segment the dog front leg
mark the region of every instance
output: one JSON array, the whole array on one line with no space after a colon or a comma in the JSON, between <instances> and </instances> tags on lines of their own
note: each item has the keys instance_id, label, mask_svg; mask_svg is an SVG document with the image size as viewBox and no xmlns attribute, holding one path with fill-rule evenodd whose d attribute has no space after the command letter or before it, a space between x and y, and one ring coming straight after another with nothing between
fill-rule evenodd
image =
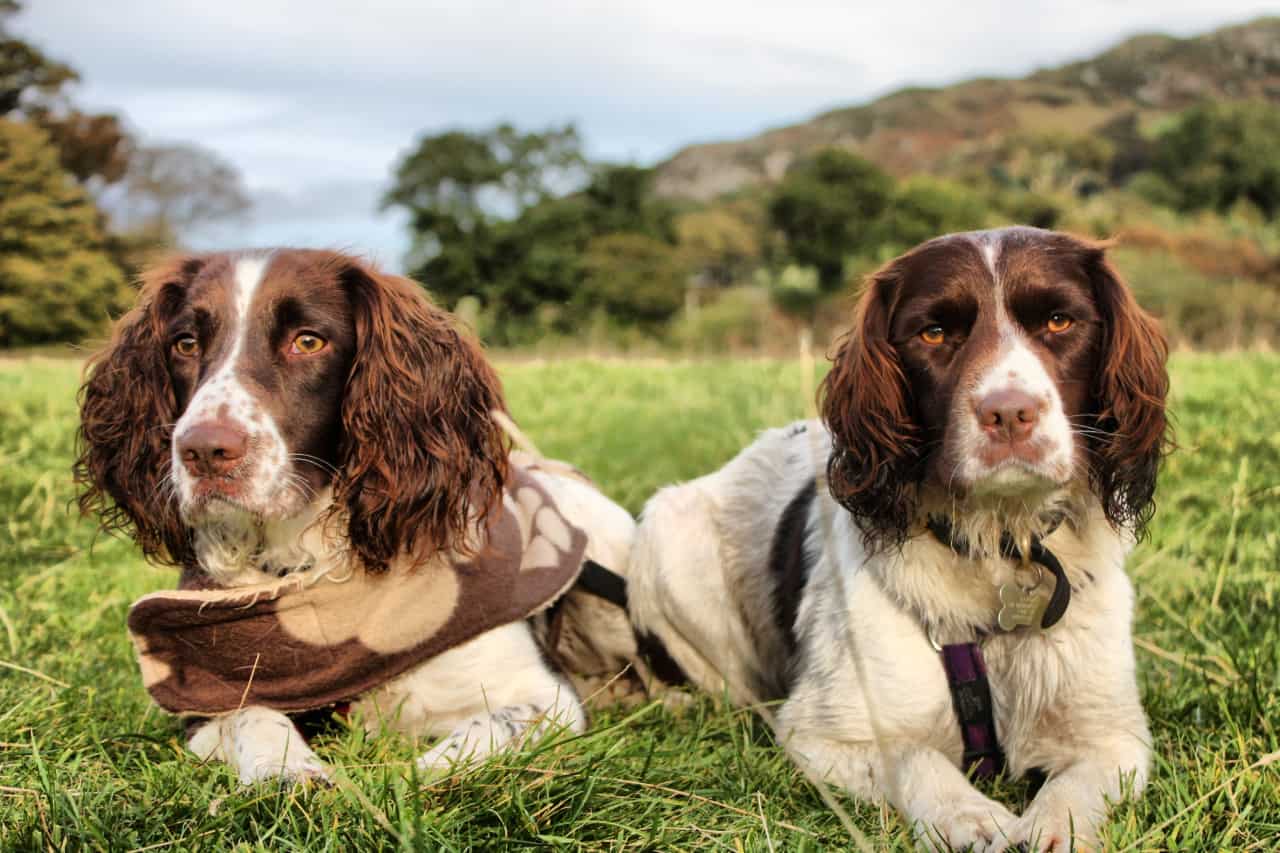
<instances>
[{"instance_id":1,"label":"dog front leg","mask_svg":"<svg viewBox=\"0 0 1280 853\"><path fill-rule=\"evenodd\" d=\"M932 851L979 849L1006 837L1017 819L1008 809L978 792L959 769L941 751L925 746L888 742L882 750L875 742L843 742L819 736L795 735L785 742L789 753L805 770L818 778L837 785L863 800L890 802L910 825L919 847Z\"/></svg>"},{"instance_id":2,"label":"dog front leg","mask_svg":"<svg viewBox=\"0 0 1280 853\"><path fill-rule=\"evenodd\" d=\"M577 734L586 730L586 714L574 690L567 682L557 678L545 694L526 703L512 704L478 713L462 721L417 761L418 769L429 772L447 771L458 767L478 764L499 751L517 747L546 733L552 726L560 725Z\"/></svg>"},{"instance_id":3,"label":"dog front leg","mask_svg":"<svg viewBox=\"0 0 1280 853\"><path fill-rule=\"evenodd\" d=\"M202 760L221 760L235 771L240 782L245 785L275 778L292 783L331 782L331 771L310 748L302 735L285 714L260 706L249 706L228 714L208 720L192 732L188 739L188 747Z\"/></svg>"},{"instance_id":4,"label":"dog front leg","mask_svg":"<svg viewBox=\"0 0 1280 853\"><path fill-rule=\"evenodd\" d=\"M1014 848L1030 851L1051 851L1088 850L1098 846L1098 831L1106 818L1108 804L1138 795L1146 785L1150 749L1136 736L1117 743L1097 746L1084 752L1089 755L1052 774L1022 816L1008 830L1008 834L990 845L990 850L999 851Z\"/></svg>"}]
</instances>

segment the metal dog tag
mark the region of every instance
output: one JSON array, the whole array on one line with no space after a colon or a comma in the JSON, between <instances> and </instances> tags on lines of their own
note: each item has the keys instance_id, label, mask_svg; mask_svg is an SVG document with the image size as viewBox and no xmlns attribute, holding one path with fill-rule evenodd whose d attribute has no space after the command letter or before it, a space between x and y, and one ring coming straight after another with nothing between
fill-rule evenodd
<instances>
[{"instance_id":1,"label":"metal dog tag","mask_svg":"<svg viewBox=\"0 0 1280 853\"><path fill-rule=\"evenodd\" d=\"M1021 626L1039 628L1052 595L1051 585L1042 582L1029 589L1024 589L1015 581L1001 585L999 595L1002 606L996 620L1003 631L1012 631Z\"/></svg>"}]
</instances>

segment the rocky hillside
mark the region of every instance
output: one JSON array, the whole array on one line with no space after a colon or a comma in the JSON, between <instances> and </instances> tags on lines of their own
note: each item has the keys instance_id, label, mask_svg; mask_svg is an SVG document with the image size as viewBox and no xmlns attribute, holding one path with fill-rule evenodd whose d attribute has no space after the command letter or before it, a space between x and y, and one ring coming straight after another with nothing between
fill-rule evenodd
<instances>
[{"instance_id":1,"label":"rocky hillside","mask_svg":"<svg viewBox=\"0 0 1280 853\"><path fill-rule=\"evenodd\" d=\"M977 79L937 89L914 88L901 90L866 105L829 111L807 122L772 130L746 140L689 146L657 167L656 191L667 197L707 201L722 194L777 180L795 159L821 147L838 146L854 150L897 175L926 171L945 175L992 157L1004 140L1021 133L1088 133L1128 126L1148 127L1163 116L1202 100L1263 98L1280 104L1280 18L1266 18L1187 39L1156 35L1136 36L1094 58L1035 73L1023 79Z\"/></svg>"}]
</instances>

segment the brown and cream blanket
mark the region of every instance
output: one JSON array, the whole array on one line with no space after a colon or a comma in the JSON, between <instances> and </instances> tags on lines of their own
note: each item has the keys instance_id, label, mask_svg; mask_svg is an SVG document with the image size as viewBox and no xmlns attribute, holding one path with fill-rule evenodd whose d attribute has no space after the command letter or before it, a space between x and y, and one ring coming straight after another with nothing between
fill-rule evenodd
<instances>
[{"instance_id":1,"label":"brown and cream blanket","mask_svg":"<svg viewBox=\"0 0 1280 853\"><path fill-rule=\"evenodd\" d=\"M217 715L254 703L287 712L316 709L351 700L431 658L500 625L528 617L551 605L575 582L584 561L588 537L561 514L547 490L515 459L500 512L492 513L484 543L474 558L440 555L413 568L376 574L357 569L340 577L300 575L257 586L216 589L202 573L184 573L177 591L148 594L133 604L127 620L147 690L162 708L181 715Z\"/></svg>"}]
</instances>

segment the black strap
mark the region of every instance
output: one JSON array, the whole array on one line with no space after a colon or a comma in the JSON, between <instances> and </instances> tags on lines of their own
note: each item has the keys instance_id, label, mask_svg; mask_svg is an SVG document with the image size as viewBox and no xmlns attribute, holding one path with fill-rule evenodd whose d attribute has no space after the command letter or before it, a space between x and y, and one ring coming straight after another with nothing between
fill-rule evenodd
<instances>
[{"instance_id":1,"label":"black strap","mask_svg":"<svg viewBox=\"0 0 1280 853\"><path fill-rule=\"evenodd\" d=\"M625 578L588 558L584 563L576 585L584 591L610 602L627 612L628 608L627 584ZM636 640L638 653L644 658L653 674L668 685L678 686L688 683L688 677L670 654L659 638L652 634L638 632L632 627Z\"/></svg>"},{"instance_id":2,"label":"black strap","mask_svg":"<svg viewBox=\"0 0 1280 853\"><path fill-rule=\"evenodd\" d=\"M588 558L584 563L576 585L583 590L606 600L625 610L628 608L628 598L625 578Z\"/></svg>"},{"instance_id":3,"label":"black strap","mask_svg":"<svg viewBox=\"0 0 1280 853\"><path fill-rule=\"evenodd\" d=\"M1039 537L1032 537L1030 549L1030 560L1048 569L1053 575L1056 582L1041 622L1041 629L1048 629L1061 620L1069 605L1071 589L1060 560L1044 546ZM969 543L962 537L955 534L949 520L939 516L930 516L927 521L927 527L937 540L946 545L957 554L966 558L973 558ZM1003 532L1000 543L1000 555L1007 559L1022 562L1023 556L1010 533ZM1053 527L1062 521L1060 517Z\"/></svg>"}]
</instances>

